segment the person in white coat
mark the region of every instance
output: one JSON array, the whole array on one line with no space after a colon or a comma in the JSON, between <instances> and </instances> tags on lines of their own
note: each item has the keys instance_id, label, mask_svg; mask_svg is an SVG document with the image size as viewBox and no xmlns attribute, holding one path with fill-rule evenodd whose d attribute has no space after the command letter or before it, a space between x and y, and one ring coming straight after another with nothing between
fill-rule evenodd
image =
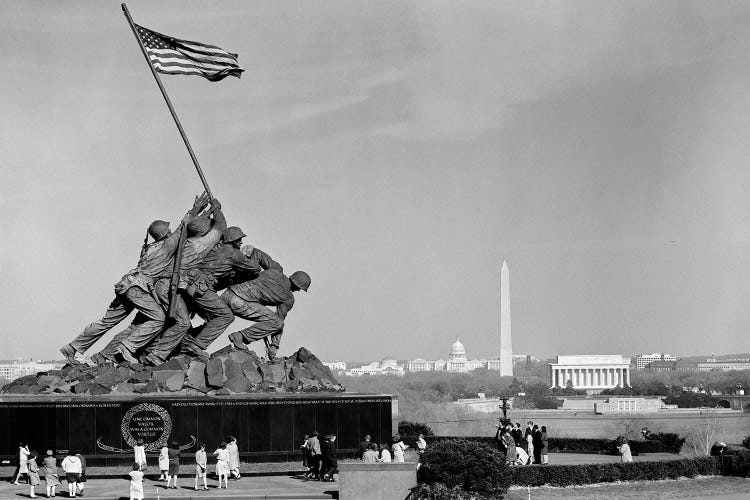
<instances>
[{"instance_id":1,"label":"person in white coat","mask_svg":"<svg viewBox=\"0 0 750 500\"><path fill-rule=\"evenodd\" d=\"M144 442L142 439L138 439L135 444L133 448L134 452L134 463L139 464L140 468L139 470L145 470L147 464L146 459Z\"/></svg>"},{"instance_id":2,"label":"person in white coat","mask_svg":"<svg viewBox=\"0 0 750 500\"><path fill-rule=\"evenodd\" d=\"M167 480L168 473L169 469L169 457L168 448L166 444L161 448L158 461L158 465L161 473L159 480Z\"/></svg>"},{"instance_id":3,"label":"person in white coat","mask_svg":"<svg viewBox=\"0 0 750 500\"><path fill-rule=\"evenodd\" d=\"M393 462L404 462L404 453L408 446L403 443L399 434L393 435L393 444L392 448L393 452Z\"/></svg>"},{"instance_id":4,"label":"person in white coat","mask_svg":"<svg viewBox=\"0 0 750 500\"><path fill-rule=\"evenodd\" d=\"M82 464L79 458L73 453L71 453L64 458L61 465L66 475L66 479L68 484L69 496L71 498L75 498L77 491L77 485L80 481L80 477L82 470Z\"/></svg>"},{"instance_id":5,"label":"person in white coat","mask_svg":"<svg viewBox=\"0 0 750 500\"><path fill-rule=\"evenodd\" d=\"M228 453L229 476L234 480L238 480L241 478L240 473L240 458L238 449L237 440L234 436L227 436L227 442L226 449Z\"/></svg>"}]
</instances>

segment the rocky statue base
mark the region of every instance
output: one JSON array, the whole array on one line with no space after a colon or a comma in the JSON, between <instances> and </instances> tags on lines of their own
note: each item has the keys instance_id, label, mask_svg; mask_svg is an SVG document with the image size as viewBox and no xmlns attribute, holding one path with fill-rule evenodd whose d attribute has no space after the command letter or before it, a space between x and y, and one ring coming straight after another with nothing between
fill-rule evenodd
<instances>
[{"instance_id":1,"label":"rocky statue base","mask_svg":"<svg viewBox=\"0 0 750 500\"><path fill-rule=\"evenodd\" d=\"M2 388L4 394L53 395L73 394L87 396L169 393L186 396L243 394L254 393L341 392L345 390L335 379L330 370L314 355L303 347L289 357L277 358L272 362L259 357L252 351L238 350L229 345L205 358L193 358L186 356L178 356L155 368L138 364L68 365L59 370L53 370L19 378Z\"/></svg>"}]
</instances>

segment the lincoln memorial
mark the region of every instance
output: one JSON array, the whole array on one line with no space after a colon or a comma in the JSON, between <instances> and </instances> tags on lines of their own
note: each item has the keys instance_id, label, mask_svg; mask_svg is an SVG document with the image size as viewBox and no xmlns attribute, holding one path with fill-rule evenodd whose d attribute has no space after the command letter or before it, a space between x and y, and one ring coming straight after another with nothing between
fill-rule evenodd
<instances>
[{"instance_id":1,"label":"lincoln memorial","mask_svg":"<svg viewBox=\"0 0 750 500\"><path fill-rule=\"evenodd\" d=\"M550 384L552 388L557 387L565 388L569 381L574 389L601 390L620 386L622 387L630 385L629 371L630 359L617 355L566 355L557 357L557 363L550 363Z\"/></svg>"}]
</instances>

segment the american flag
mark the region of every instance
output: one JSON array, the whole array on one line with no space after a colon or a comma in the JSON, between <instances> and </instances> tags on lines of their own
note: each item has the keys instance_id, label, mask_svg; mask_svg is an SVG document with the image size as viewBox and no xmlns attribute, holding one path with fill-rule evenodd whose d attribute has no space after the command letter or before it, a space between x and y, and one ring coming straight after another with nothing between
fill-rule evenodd
<instances>
[{"instance_id":1,"label":"american flag","mask_svg":"<svg viewBox=\"0 0 750 500\"><path fill-rule=\"evenodd\" d=\"M159 73L174 74L200 75L211 81L219 81L230 75L239 78L244 69L240 68L237 62L237 54L230 53L218 47L197 42L183 40L161 34L138 25L136 25L137 32L145 47L152 65Z\"/></svg>"}]
</instances>

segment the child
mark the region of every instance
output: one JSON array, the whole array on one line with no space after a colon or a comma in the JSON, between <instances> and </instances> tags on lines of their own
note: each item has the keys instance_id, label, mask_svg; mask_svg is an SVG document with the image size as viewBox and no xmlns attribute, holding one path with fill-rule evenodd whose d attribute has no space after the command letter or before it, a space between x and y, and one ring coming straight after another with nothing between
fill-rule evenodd
<instances>
[{"instance_id":1,"label":"child","mask_svg":"<svg viewBox=\"0 0 750 500\"><path fill-rule=\"evenodd\" d=\"M146 461L145 448L143 439L138 438L135 445L133 448L134 450L134 462L139 464L141 471L145 470L147 464Z\"/></svg>"},{"instance_id":2,"label":"child","mask_svg":"<svg viewBox=\"0 0 750 500\"><path fill-rule=\"evenodd\" d=\"M195 485L195 491L199 490L198 483L199 477L203 479L204 490L208 490L207 483L207 476L206 472L207 466L207 458L205 450L205 443L200 443L199 448L195 455L196 464Z\"/></svg>"},{"instance_id":3,"label":"child","mask_svg":"<svg viewBox=\"0 0 750 500\"><path fill-rule=\"evenodd\" d=\"M377 445L371 442L367 447L366 451L363 454L362 461L365 463L376 463L378 460Z\"/></svg>"},{"instance_id":4,"label":"child","mask_svg":"<svg viewBox=\"0 0 750 500\"><path fill-rule=\"evenodd\" d=\"M36 461L37 453L32 451L29 456L28 463L27 463L30 488L30 498L36 498L35 491L35 486L40 484L39 472L39 468Z\"/></svg>"},{"instance_id":5,"label":"child","mask_svg":"<svg viewBox=\"0 0 750 500\"><path fill-rule=\"evenodd\" d=\"M379 462L388 463L392 462L392 459L391 454L386 443L382 443L380 446L380 457Z\"/></svg>"},{"instance_id":6,"label":"child","mask_svg":"<svg viewBox=\"0 0 750 500\"><path fill-rule=\"evenodd\" d=\"M80 451L76 451L76 457L80 460L81 464L81 472L77 486L79 491L79 495L82 496L84 495L84 489L87 482L86 471L86 460L85 456L80 453Z\"/></svg>"},{"instance_id":7,"label":"child","mask_svg":"<svg viewBox=\"0 0 750 500\"><path fill-rule=\"evenodd\" d=\"M167 476L169 468L169 459L168 448L166 444L161 448L158 461L158 465L161 473L159 480L167 480Z\"/></svg>"},{"instance_id":8,"label":"child","mask_svg":"<svg viewBox=\"0 0 750 500\"><path fill-rule=\"evenodd\" d=\"M302 445L301 443L300 448L302 455L302 465L305 469L310 467L310 462L308 458L309 456L309 450L308 443L309 435L305 433ZM307 472L306 475L307 478Z\"/></svg>"},{"instance_id":9,"label":"child","mask_svg":"<svg viewBox=\"0 0 750 500\"><path fill-rule=\"evenodd\" d=\"M167 488L170 488L170 483L173 478L174 481L174 486L171 487L177 490L177 481L179 473L179 464L180 452L178 443L172 440L171 445L168 449L169 465L168 473L167 478Z\"/></svg>"},{"instance_id":10,"label":"child","mask_svg":"<svg viewBox=\"0 0 750 500\"><path fill-rule=\"evenodd\" d=\"M226 443L222 442L219 447L213 454L217 456L217 461L216 468L219 484L218 488L221 489L222 479L224 479L225 489L228 489L228 475L229 471L228 458L229 460L228 452L226 449Z\"/></svg>"},{"instance_id":11,"label":"child","mask_svg":"<svg viewBox=\"0 0 750 500\"><path fill-rule=\"evenodd\" d=\"M82 471L82 465L80 459L70 452L63 460L62 467L66 475L66 479L68 484L69 498L74 498L76 495L76 489L77 485L80 481L80 475Z\"/></svg>"},{"instance_id":12,"label":"child","mask_svg":"<svg viewBox=\"0 0 750 500\"><path fill-rule=\"evenodd\" d=\"M139 463L133 463L132 470L129 474L131 478L130 487L130 500L143 500L144 496L143 485L143 472L141 472Z\"/></svg>"},{"instance_id":13,"label":"child","mask_svg":"<svg viewBox=\"0 0 750 500\"><path fill-rule=\"evenodd\" d=\"M55 497L55 490L56 486L61 484L58 474L57 463L52 450L47 450L43 465L43 469L45 477L46 487L46 493L48 498Z\"/></svg>"}]
</instances>

